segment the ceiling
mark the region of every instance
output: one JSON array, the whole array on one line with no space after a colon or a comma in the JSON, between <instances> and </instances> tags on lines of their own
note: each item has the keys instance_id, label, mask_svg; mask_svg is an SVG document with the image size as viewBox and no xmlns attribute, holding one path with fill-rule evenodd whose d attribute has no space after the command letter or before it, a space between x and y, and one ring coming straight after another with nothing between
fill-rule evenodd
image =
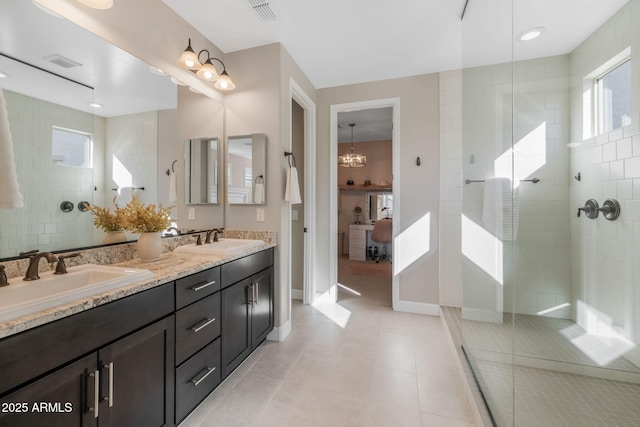
<instances>
[{"instance_id":1,"label":"ceiling","mask_svg":"<svg viewBox=\"0 0 640 427\"><path fill-rule=\"evenodd\" d=\"M263 22L252 8L249 0L162 0L170 7L226 53L276 42L281 42L317 89L321 88L438 72L452 69L569 53L628 1L620 0L469 0L462 25L460 19L466 0L401 0L394 2L375 0L288 0L266 0L278 17L275 21ZM513 36L531 27L545 27L546 31L540 39L527 43L515 42Z\"/></svg>"}]
</instances>

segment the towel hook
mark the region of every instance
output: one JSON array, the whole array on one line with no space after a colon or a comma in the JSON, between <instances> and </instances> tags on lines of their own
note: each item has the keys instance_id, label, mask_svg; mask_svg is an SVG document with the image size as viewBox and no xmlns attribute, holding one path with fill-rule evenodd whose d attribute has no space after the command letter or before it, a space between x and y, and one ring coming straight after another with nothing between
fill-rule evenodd
<instances>
[{"instance_id":1,"label":"towel hook","mask_svg":"<svg viewBox=\"0 0 640 427\"><path fill-rule=\"evenodd\" d=\"M285 157L288 157L289 165L291 167L296 167L296 162L295 155L291 152L289 152L285 151L284 154Z\"/></svg>"},{"instance_id":2,"label":"towel hook","mask_svg":"<svg viewBox=\"0 0 640 427\"><path fill-rule=\"evenodd\" d=\"M169 176L170 176L171 172L175 173L175 169L174 167L177 161L178 160L174 160L171 166L171 170L167 169L165 173Z\"/></svg>"}]
</instances>

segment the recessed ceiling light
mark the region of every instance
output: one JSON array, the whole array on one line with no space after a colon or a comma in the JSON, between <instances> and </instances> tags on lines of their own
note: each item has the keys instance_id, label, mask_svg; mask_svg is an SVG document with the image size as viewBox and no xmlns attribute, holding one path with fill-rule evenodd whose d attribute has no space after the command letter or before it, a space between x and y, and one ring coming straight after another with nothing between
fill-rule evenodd
<instances>
[{"instance_id":1,"label":"recessed ceiling light","mask_svg":"<svg viewBox=\"0 0 640 427\"><path fill-rule=\"evenodd\" d=\"M201 92L196 89L192 88L194 87L189 87L189 90L195 93L200 94Z\"/></svg>"},{"instance_id":2,"label":"recessed ceiling light","mask_svg":"<svg viewBox=\"0 0 640 427\"><path fill-rule=\"evenodd\" d=\"M113 0L77 0L81 3L89 7L96 9L108 9L112 7L113 5Z\"/></svg>"},{"instance_id":3,"label":"recessed ceiling light","mask_svg":"<svg viewBox=\"0 0 640 427\"><path fill-rule=\"evenodd\" d=\"M542 27L534 27L536 28L532 28L528 29L517 35L516 39L520 41L530 41L535 39L542 35L546 28Z\"/></svg>"},{"instance_id":4,"label":"recessed ceiling light","mask_svg":"<svg viewBox=\"0 0 640 427\"><path fill-rule=\"evenodd\" d=\"M172 78L170 80L175 84L181 86L186 86L186 84L178 80L174 77L170 77Z\"/></svg>"},{"instance_id":5,"label":"recessed ceiling light","mask_svg":"<svg viewBox=\"0 0 640 427\"><path fill-rule=\"evenodd\" d=\"M88 102L88 105L94 108L102 108L103 106L102 104L93 102Z\"/></svg>"},{"instance_id":6,"label":"recessed ceiling light","mask_svg":"<svg viewBox=\"0 0 640 427\"><path fill-rule=\"evenodd\" d=\"M0 71L0 78L4 78L9 77L9 74L5 73L7 72Z\"/></svg>"}]
</instances>

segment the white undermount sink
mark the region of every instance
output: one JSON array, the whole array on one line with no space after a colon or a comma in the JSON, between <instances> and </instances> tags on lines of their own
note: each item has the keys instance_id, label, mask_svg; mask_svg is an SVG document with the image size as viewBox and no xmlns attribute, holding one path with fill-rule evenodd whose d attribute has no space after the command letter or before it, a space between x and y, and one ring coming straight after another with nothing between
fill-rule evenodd
<instances>
[{"instance_id":1,"label":"white undermount sink","mask_svg":"<svg viewBox=\"0 0 640 427\"><path fill-rule=\"evenodd\" d=\"M10 286L0 287L0 323L65 304L154 277L153 273L149 270L89 264L79 266L69 267L67 274L55 275L51 272L40 273L40 279L32 281L22 281L20 277L9 279Z\"/></svg>"},{"instance_id":2,"label":"white undermount sink","mask_svg":"<svg viewBox=\"0 0 640 427\"><path fill-rule=\"evenodd\" d=\"M205 255L226 256L234 255L251 248L259 247L265 245L264 241L260 240L240 239L221 238L218 242L214 242L207 244L198 245L194 244L180 246L174 249L174 252L178 252Z\"/></svg>"}]
</instances>

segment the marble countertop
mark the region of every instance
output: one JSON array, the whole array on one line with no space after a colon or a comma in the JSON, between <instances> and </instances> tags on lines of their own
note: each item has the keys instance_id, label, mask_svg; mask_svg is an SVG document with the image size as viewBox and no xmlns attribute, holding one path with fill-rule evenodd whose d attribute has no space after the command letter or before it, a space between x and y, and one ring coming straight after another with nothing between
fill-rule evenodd
<instances>
[{"instance_id":1,"label":"marble countertop","mask_svg":"<svg viewBox=\"0 0 640 427\"><path fill-rule=\"evenodd\" d=\"M111 302L195 273L202 270L220 265L248 255L277 246L273 244L265 244L267 245L249 249L238 254L222 258L209 256L184 253L167 252L162 254L160 259L156 261L142 261L138 259L117 263L111 265L149 270L154 274L154 278L140 281L133 284L88 297L66 304L8 321L0 323L0 338L4 338L29 329Z\"/></svg>"}]
</instances>

